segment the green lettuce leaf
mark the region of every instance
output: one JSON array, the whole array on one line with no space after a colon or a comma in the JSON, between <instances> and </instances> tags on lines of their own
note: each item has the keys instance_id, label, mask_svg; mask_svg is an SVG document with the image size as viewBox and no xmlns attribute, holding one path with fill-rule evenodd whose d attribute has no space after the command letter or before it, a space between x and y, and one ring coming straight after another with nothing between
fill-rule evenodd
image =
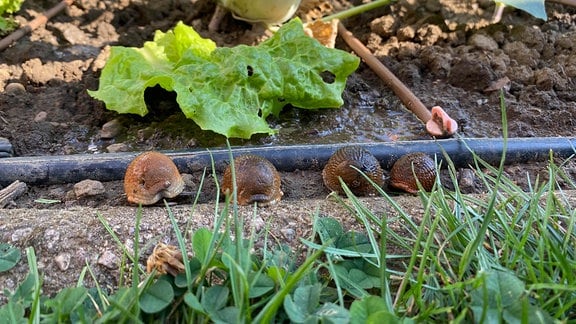
<instances>
[{"instance_id":1,"label":"green lettuce leaf","mask_svg":"<svg viewBox=\"0 0 576 324\"><path fill-rule=\"evenodd\" d=\"M281 27L276 34L258 46L248 46L242 45L231 48L217 48L211 40L201 38L192 28L180 23L171 31L165 33L157 31L153 41L145 43L142 48L112 47L110 57L102 71L98 90L88 92L92 97L104 101L108 109L123 113L131 113L143 116L149 112L143 99L146 88L158 85L167 90L176 92L178 103L185 115L205 130L210 130L228 137L250 138L253 134L262 133L273 134L274 130L269 127L266 118L271 114L277 116L286 104L308 109L340 107L343 103L341 96L348 76L359 66L359 58L340 50L327 48L305 34L301 23L297 18Z\"/></svg>"}]
</instances>

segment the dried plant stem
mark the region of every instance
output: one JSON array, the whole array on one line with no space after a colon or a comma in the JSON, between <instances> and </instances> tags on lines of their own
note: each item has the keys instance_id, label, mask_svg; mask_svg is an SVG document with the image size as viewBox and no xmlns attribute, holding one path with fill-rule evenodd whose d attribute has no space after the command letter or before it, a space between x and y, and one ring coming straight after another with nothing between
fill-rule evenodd
<instances>
[{"instance_id":1,"label":"dried plant stem","mask_svg":"<svg viewBox=\"0 0 576 324\"><path fill-rule=\"evenodd\" d=\"M377 0L361 5L352 7L352 8L330 15L321 19L324 21L330 21L334 19L338 19L340 20L355 16L382 6L388 5L394 1L392 0Z\"/></svg>"},{"instance_id":2,"label":"dried plant stem","mask_svg":"<svg viewBox=\"0 0 576 324\"><path fill-rule=\"evenodd\" d=\"M6 37L0 40L0 51L4 50L14 42L38 27L45 24L46 22L57 14L62 10L72 4L74 0L62 0L59 4L46 11L41 15L37 17L25 26L15 31Z\"/></svg>"},{"instance_id":3,"label":"dried plant stem","mask_svg":"<svg viewBox=\"0 0 576 324\"><path fill-rule=\"evenodd\" d=\"M431 113L415 94L407 87L388 69L350 32L346 29L342 23L338 23L338 30L339 34L358 56L360 56L365 62L394 92L400 99L404 105L416 115L423 123L427 123L432 117Z\"/></svg>"},{"instance_id":4,"label":"dried plant stem","mask_svg":"<svg viewBox=\"0 0 576 324\"><path fill-rule=\"evenodd\" d=\"M0 191L0 208L4 208L4 207L27 191L27 187L26 183L17 180L5 188Z\"/></svg>"}]
</instances>

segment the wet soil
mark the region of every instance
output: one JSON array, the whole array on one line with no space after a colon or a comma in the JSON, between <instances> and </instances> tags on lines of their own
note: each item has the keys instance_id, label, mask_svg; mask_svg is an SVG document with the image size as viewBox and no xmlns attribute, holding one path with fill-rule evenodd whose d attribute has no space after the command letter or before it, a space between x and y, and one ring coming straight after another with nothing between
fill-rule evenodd
<instances>
[{"instance_id":1,"label":"wet soil","mask_svg":"<svg viewBox=\"0 0 576 324\"><path fill-rule=\"evenodd\" d=\"M500 112L500 89L505 97L509 137L541 137L574 136L576 129L576 9L547 2L548 21L542 21L518 10L507 8L500 23L490 23L495 4L491 1L401 0L391 5L345 20L344 24L429 107L440 105L460 124L459 137L501 137L503 127ZM203 36L215 40L219 46L233 46L240 43L254 43L259 37L251 25L226 15L217 32L209 32L207 26L214 9L213 2L198 0L167 0L153 1L133 0L111 1L79 0L67 10L0 53L0 136L12 142L15 156L60 155L84 153L97 154L109 152L221 147L226 143L222 136L202 131L179 111L172 94L156 88L147 90L147 102L152 113L144 117L121 115L106 110L104 104L90 97L85 90L97 88L99 75L112 45L140 46L152 37L155 30L168 30L181 20L192 26ZM73 191L74 184L29 187L27 192L8 206L11 210L0 211L0 238L23 248L31 244L49 254L43 261L49 271L78 271L84 264L84 259L97 260L106 250L115 248L95 216L95 212L110 213L123 209L118 221L132 223L136 208L127 206L121 181L104 183L105 193L77 199ZM367 66L362 66L350 77L344 95L345 105L339 109L310 111L286 107L279 118L268 120L279 133L273 136L256 136L249 140L232 140L233 145L282 145L430 139L420 122ZM303 170L282 174L284 195L281 206L269 212L298 224L308 224L293 219L289 206L305 205L308 218L319 204L305 199L323 200L329 192L323 185L319 170ZM525 188L537 177L546 178L546 161L506 167L508 176ZM26 2L15 18L21 22L28 21L59 2L55 0ZM319 6L310 0L312 10L300 10L303 20L326 13L330 6L335 12L361 1L335 1L329 6ZM191 204L203 174L189 174L187 178L186 194L172 201L182 205ZM213 203L217 188L209 172L200 197L200 203ZM78 242L70 243L71 236L61 235L57 239L63 246L49 247L54 228L71 231ZM63 270L54 258L63 253L78 261ZM16 218L35 209L49 218ZM562 166L569 177L575 178L576 168L572 161ZM112 120L120 127L112 136L102 134ZM154 235L168 235L160 220L154 227ZM484 189L472 180L466 192L479 193ZM115 269L103 265L102 277L113 278ZM75 216L80 218L77 230L66 228ZM129 238L131 225L124 224L123 239ZM336 48L349 50L344 41L337 39ZM55 200L56 204L37 202L39 198ZM413 200L412 211L419 208L419 200ZM449 177L443 173L446 187L450 187ZM98 235L86 236L96 226ZM208 217L213 209L207 208L206 214L197 217ZM347 227L353 227L354 220L347 220ZM278 232L286 226L277 223ZM100 248L88 247L94 241ZM39 226L47 221L51 228Z\"/></svg>"}]
</instances>

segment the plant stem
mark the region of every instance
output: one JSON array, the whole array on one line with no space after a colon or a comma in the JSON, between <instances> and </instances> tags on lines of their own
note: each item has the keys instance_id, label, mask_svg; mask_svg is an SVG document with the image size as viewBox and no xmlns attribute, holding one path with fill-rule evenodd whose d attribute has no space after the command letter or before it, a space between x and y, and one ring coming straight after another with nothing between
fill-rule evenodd
<instances>
[{"instance_id":1,"label":"plant stem","mask_svg":"<svg viewBox=\"0 0 576 324\"><path fill-rule=\"evenodd\" d=\"M335 19L345 19L353 16L358 15L370 10L383 6L390 4L394 0L377 0L372 2L358 6L353 7L349 9L322 18L323 21L329 21Z\"/></svg>"}]
</instances>

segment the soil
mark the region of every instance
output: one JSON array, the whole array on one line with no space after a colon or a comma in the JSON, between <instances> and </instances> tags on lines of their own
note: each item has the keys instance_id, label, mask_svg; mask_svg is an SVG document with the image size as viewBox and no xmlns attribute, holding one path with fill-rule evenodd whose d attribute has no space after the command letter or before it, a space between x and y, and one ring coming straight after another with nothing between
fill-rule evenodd
<instances>
[{"instance_id":1,"label":"soil","mask_svg":"<svg viewBox=\"0 0 576 324\"><path fill-rule=\"evenodd\" d=\"M507 8L500 23L490 23L495 3L491 1L401 0L393 4L342 21L350 30L429 107L440 105L459 123L459 135L465 137L501 137L503 128L500 112L500 89L505 95L509 137L572 137L576 130L576 8L546 2L548 21L537 19L521 11ZM242 43L253 44L262 38L251 24L225 16L216 32L209 32L207 27L215 7L212 2L200 0L133 0L111 1L82 0L0 53L0 135L12 143L15 156L60 155L87 153L221 147L225 145L225 137L203 131L180 113L172 94L156 88L147 90L147 103L153 112L144 117L121 115L106 110L104 104L90 97L85 90L98 88L98 78L112 45L139 46L152 38L155 30L168 30L181 20L191 25L204 37L213 39L220 46L232 46ZM0 212L0 239L23 248L31 245L42 252L43 271L70 274L62 277L55 275L45 281L47 292L53 292L76 279L86 260L99 264L98 276L113 288L118 281L118 267L97 263L109 251L119 257L118 249L95 217L95 213L120 215L111 218L125 243L133 232L134 206L127 205L121 181L104 183L105 193L77 199L72 184L28 187L28 191ZM272 145L391 141L398 140L430 139L420 122L367 66L362 65L350 78L343 96L345 103L342 108L310 111L286 107L279 118L268 121L280 131L275 136L255 136L249 140L232 140L232 145ZM317 206L326 206L352 229L355 220L347 220L345 212L324 199L329 192L323 185L320 171L304 170L282 174L283 202L265 212L288 222L274 225L275 229L299 236ZM507 175L523 187L537 177L546 178L546 162L507 166ZM173 200L179 219L184 223L203 174L189 174L187 178L186 194ZM336 1L320 6L318 1L307 1L308 10L301 9L297 14L304 20L362 3L358 1ZM15 18L23 24L59 2L55 0L26 2ZM151 216L147 239L171 237L166 217L162 213L162 220ZM7 276L0 276L0 286L12 289L27 269L21 264ZM214 181L207 177L199 201L211 206L217 190ZM190 219L212 218L213 208L201 207ZM120 126L113 136L102 135L112 121ZM572 161L562 166L569 176L575 178L576 168ZM410 211L420 209L419 200L406 197ZM473 181L465 191L480 194L483 188ZM146 215L162 212L162 207L146 209ZM37 203L38 198L57 200L56 204ZM337 39L336 48L350 50L342 40ZM55 259L62 257L71 261L65 267ZM450 189L449 177L443 173L444 184Z\"/></svg>"}]
</instances>

